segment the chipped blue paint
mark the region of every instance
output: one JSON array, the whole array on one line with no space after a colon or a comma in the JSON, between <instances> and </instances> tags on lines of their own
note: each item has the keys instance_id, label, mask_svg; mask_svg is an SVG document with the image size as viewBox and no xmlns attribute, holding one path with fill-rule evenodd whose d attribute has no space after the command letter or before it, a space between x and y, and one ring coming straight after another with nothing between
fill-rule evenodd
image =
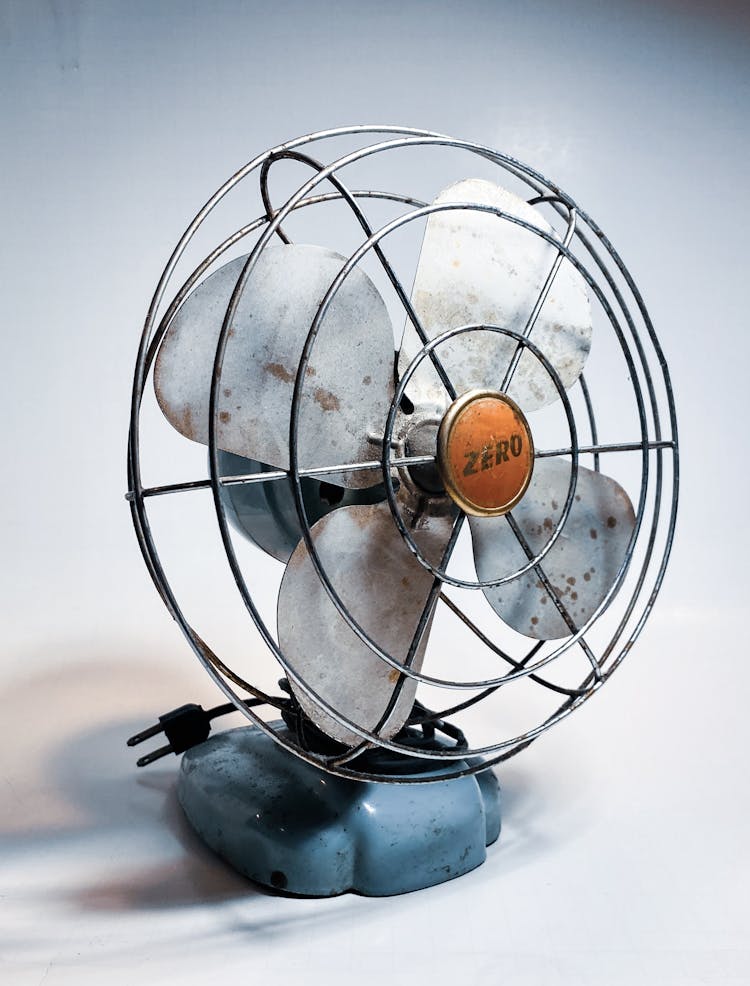
<instances>
[{"instance_id":1,"label":"chipped blue paint","mask_svg":"<svg viewBox=\"0 0 750 986\"><path fill-rule=\"evenodd\" d=\"M222 732L184 754L177 793L186 815L198 835L233 867L257 883L293 894L325 897L352 891L369 896L387 896L425 888L461 875L479 866L486 859L486 847L498 838L500 830L500 788L492 771L436 783L404 785L354 781L328 774L291 755L254 726ZM422 761L426 773L437 773L433 763Z\"/></svg>"}]
</instances>

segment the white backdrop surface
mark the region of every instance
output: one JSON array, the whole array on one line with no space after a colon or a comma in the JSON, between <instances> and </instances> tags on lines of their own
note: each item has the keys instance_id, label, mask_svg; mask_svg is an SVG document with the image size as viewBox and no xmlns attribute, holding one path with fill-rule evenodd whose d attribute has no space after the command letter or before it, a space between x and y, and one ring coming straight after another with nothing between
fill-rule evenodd
<instances>
[{"instance_id":1,"label":"white backdrop surface","mask_svg":"<svg viewBox=\"0 0 750 986\"><path fill-rule=\"evenodd\" d=\"M747 411L748 45L750 18L741 4L546 2L210 3L0 1L2 387L3 651L0 669L0 978L13 986L103 983L222 983L237 979L368 985L417 978L510 984L742 984L750 978L747 827L748 665L743 627L747 616ZM605 228L640 285L672 369L681 431L683 490L677 540L663 592L638 646L606 690L498 773L505 791L504 832L482 868L453 883L399 899L292 900L261 894L202 849L181 819L174 795L176 759L138 773L123 739L181 701L214 702L215 692L163 607L142 564L123 496L129 391L139 331L156 278L189 218L223 180L258 152L290 136L359 121L431 128L496 146L558 180ZM191 531L181 561L191 561Z\"/></svg>"}]
</instances>

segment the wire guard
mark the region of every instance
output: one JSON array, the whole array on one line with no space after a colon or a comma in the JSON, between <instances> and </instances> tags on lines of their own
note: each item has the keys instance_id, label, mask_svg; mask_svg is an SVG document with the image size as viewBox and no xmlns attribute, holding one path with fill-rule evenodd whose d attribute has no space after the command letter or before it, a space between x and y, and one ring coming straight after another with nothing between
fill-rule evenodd
<instances>
[{"instance_id":1,"label":"wire guard","mask_svg":"<svg viewBox=\"0 0 750 986\"><path fill-rule=\"evenodd\" d=\"M232 705L277 743L302 759L339 776L399 783L424 783L474 773L516 754L598 691L632 648L653 606L663 580L674 536L679 480L677 425L669 371L645 305L629 272L601 229L570 197L537 171L491 148L426 131L386 126L353 126L306 135L259 154L219 188L188 226L159 280L143 328L134 375L128 444L128 500L141 552L160 595L199 660ZM291 218L301 209L310 216L336 202L349 210L360 241L333 278L311 322L295 374L289 421L289 467L222 477L217 437L222 420L222 368L243 291L270 243L290 244ZM299 671L261 615L235 551L222 492L226 485L290 484L305 551L335 615L388 673L393 690L378 721L367 729L335 707ZM401 442L399 428L429 372L444 406L464 407L454 382L456 346L483 337L510 354L502 377L491 392L496 417L514 407L525 424L524 410L506 396L532 363L544 378L545 393L557 399L568 434L560 448L540 448L531 422L522 446L531 457L505 502L472 500L466 491L485 489L458 476L447 477L452 500L413 488L408 470L436 464L436 454L412 454ZM304 395L327 312L364 263L375 264L402 311L413 345L398 371L387 417L373 438L373 455L359 462L301 463L300 434ZM400 658L384 650L345 604L319 552L303 494L303 477L331 482L368 470L381 473L386 503L402 541L430 578L410 643ZM388 256L398 235L433 221L447 224L468 213L475 222L503 222L514 236L527 237L552 260L520 327L487 323L455 324L437 333L426 323L423 308L409 295ZM141 402L160 347L183 302L236 244L252 243L223 313L213 359L208 416L209 479L144 486L141 462ZM291 696L271 696L229 667L199 635L181 607L161 559L148 518L151 498L211 489L227 563L248 614L291 687ZM576 491L597 482L601 467L618 462L633 480L632 533L625 539L621 564L607 578L600 602L582 619L576 616L574 591L561 591L554 566L566 533L580 518ZM405 154L412 178L414 154L423 154L427 176L431 154L461 160L457 176L490 169L525 192L525 205L550 215L563 231L496 202L452 201L446 192L431 204L397 190L351 189L346 182L364 166L391 174ZM597 338L606 338L607 357L573 383L565 382L534 334L564 277L581 281L595 307ZM524 731L471 749L454 719L480 703L500 701L505 688L531 682L560 702ZM478 589L507 624L508 586L524 577L534 581L564 638L527 640L505 627L502 646L468 615L456 594ZM420 656L438 607L454 618L504 670L484 678L448 679L424 672ZM473 580L457 577L453 553L464 528L465 510L502 526L517 551L508 570ZM255 181L262 212L212 248L190 272L183 258L210 214L239 188L244 210ZM516 507L532 479L533 467L548 459L569 465L569 480L538 539ZM131 746L164 731L169 743L138 761L146 763L199 741L214 714L231 710L229 704L206 714L199 706L183 707L131 739ZM260 716L256 707L267 703L287 713L309 703L351 740L311 747L300 729L276 729ZM602 442L595 408L596 381L608 393L617 388L623 419L637 421L637 430ZM384 732L405 687L454 692L445 708L433 710L417 699L402 731ZM420 511L449 510L450 523L441 556L425 558L416 535ZM361 756L373 748L441 763L441 771L377 770L377 757ZM296 167L305 180L282 203L273 203L268 177L282 159L288 174ZM372 220L377 202L401 211L379 227ZM549 675L564 654L576 659L558 663L568 678L578 666L578 678L561 683ZM435 726L455 742L430 743ZM424 741L408 741L417 726Z\"/></svg>"}]
</instances>

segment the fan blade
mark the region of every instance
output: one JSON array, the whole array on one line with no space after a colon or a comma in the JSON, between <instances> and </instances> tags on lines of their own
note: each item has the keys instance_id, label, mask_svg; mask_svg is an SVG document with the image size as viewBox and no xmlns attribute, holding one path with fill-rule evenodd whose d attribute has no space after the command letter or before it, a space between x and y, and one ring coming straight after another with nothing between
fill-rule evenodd
<instances>
[{"instance_id":1,"label":"fan blade","mask_svg":"<svg viewBox=\"0 0 750 986\"><path fill-rule=\"evenodd\" d=\"M221 449L284 469L289 469L288 437L294 383L305 340L322 299L345 260L340 255L318 246L270 244L262 251L244 289L227 340L219 393L217 444ZM393 331L385 304L368 276L356 267L342 284L322 322L307 369L299 420L299 465L304 468L353 463L375 458L366 433L383 429L393 388ZM209 396L216 346L226 309L247 257L239 257L213 273L188 296L176 314L160 348L153 373L157 399L169 422L186 437L207 445ZM380 480L379 470L322 476L326 481L353 488L367 487Z\"/></svg>"},{"instance_id":2,"label":"fan blade","mask_svg":"<svg viewBox=\"0 0 750 986\"><path fill-rule=\"evenodd\" d=\"M312 535L323 566L333 586L355 621L389 656L404 663L434 580L413 556L396 527L387 504L338 508L313 526ZM290 664L325 701L347 718L366 729L374 729L385 712L400 673L377 656L344 621L317 575L304 542L300 542L290 559L281 584L278 601L279 643ZM451 535L452 518L423 515L411 534L429 562L438 565ZM353 744L360 739L355 733L337 723L299 688L292 684L296 696L308 717L329 736L342 743ZM381 733L386 738L393 736L407 720L413 704L417 682L408 677ZM411 666L418 671L422 666L432 613Z\"/></svg>"},{"instance_id":3,"label":"fan blade","mask_svg":"<svg viewBox=\"0 0 750 986\"><path fill-rule=\"evenodd\" d=\"M541 562L541 566L577 628L585 623L603 600L619 572L635 525L635 515L631 501L624 489L611 478L579 466L575 496L566 522L558 538ZM484 589L486 597L499 616L515 630L532 638L547 640L568 636L571 632L534 569L516 579L496 587ZM561 515L569 484L571 465L567 460L541 459L536 462L529 490L511 513L530 548L536 553L544 547ZM498 579L522 567L529 561L505 517L469 517L477 575L482 580Z\"/></svg>"},{"instance_id":4,"label":"fan blade","mask_svg":"<svg viewBox=\"0 0 750 986\"><path fill-rule=\"evenodd\" d=\"M556 258L557 248L528 229L489 213L466 209L435 212L428 218L412 295L412 304L430 340L446 330L463 325L491 324L523 333ZM569 260L563 259L529 336L554 367L567 389L580 376L590 348L592 328L590 307L584 281ZM454 337L438 347L437 354L458 395L475 388L499 390L516 348L516 341L499 333L477 331ZM486 180L468 179L448 187L436 198L435 203L461 202L490 205L558 237L538 211L516 195ZM547 373L529 350L524 350L507 391L527 413L559 399L559 394ZM418 367L407 388L414 403L446 397L428 357ZM407 322L399 359L399 370L402 375L421 344L411 323Z\"/></svg>"}]
</instances>

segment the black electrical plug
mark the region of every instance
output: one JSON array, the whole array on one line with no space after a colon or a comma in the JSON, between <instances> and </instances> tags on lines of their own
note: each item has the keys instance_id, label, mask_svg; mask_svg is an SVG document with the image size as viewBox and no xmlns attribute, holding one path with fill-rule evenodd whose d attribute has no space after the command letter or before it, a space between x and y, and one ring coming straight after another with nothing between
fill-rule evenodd
<instances>
[{"instance_id":1,"label":"black electrical plug","mask_svg":"<svg viewBox=\"0 0 750 986\"><path fill-rule=\"evenodd\" d=\"M211 732L211 720L238 711L234 703L226 703L206 711L199 705L190 702L159 717L158 723L127 739L127 745L131 747L164 732L168 744L138 759L137 766L145 766L171 753L180 754L206 740ZM271 705L282 710L286 708L287 700L267 697L246 699L242 702L246 708L253 708L260 705Z\"/></svg>"},{"instance_id":2,"label":"black electrical plug","mask_svg":"<svg viewBox=\"0 0 750 986\"><path fill-rule=\"evenodd\" d=\"M157 724L127 739L127 745L132 747L163 732L168 742L166 745L138 759L137 767L145 766L171 753L179 754L199 744L208 738L211 728L211 719L215 717L216 711L206 712L200 705L189 703L160 716Z\"/></svg>"}]
</instances>

